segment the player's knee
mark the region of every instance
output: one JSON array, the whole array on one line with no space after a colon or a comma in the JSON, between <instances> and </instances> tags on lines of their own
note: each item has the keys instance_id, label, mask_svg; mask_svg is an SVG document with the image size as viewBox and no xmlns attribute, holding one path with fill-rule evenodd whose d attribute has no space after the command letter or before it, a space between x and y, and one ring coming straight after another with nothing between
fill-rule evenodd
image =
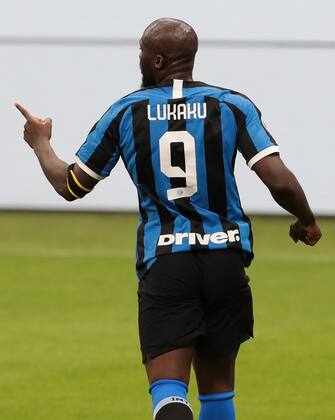
<instances>
[{"instance_id":1,"label":"player's knee","mask_svg":"<svg viewBox=\"0 0 335 420\"><path fill-rule=\"evenodd\" d=\"M175 420L193 420L193 413L190 405L187 399L187 393L188 389L187 385L183 382L175 380L160 380L151 384L150 391L152 397L154 413L154 420L169 420L173 418Z\"/></svg>"}]
</instances>

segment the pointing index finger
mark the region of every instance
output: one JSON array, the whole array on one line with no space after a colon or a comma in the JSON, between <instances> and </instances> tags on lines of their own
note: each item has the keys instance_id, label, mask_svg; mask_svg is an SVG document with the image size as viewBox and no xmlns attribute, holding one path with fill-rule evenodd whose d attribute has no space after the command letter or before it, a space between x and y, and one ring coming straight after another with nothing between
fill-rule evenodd
<instances>
[{"instance_id":1,"label":"pointing index finger","mask_svg":"<svg viewBox=\"0 0 335 420\"><path fill-rule=\"evenodd\" d=\"M20 104L19 103L15 103L15 106L25 118L28 121L33 119L34 118L32 114L25 108Z\"/></svg>"}]
</instances>

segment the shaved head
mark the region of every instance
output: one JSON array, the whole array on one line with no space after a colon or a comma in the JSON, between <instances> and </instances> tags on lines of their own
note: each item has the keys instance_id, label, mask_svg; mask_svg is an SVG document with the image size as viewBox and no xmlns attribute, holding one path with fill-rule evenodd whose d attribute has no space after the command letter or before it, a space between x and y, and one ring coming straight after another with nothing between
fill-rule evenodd
<instances>
[{"instance_id":1,"label":"shaved head","mask_svg":"<svg viewBox=\"0 0 335 420\"><path fill-rule=\"evenodd\" d=\"M197 35L192 27L185 22L177 19L169 18L161 18L151 23L145 30L140 41L141 54L140 57L140 63L143 79L143 86L153 85L169 78L192 78L192 72L194 64L194 60L198 47L198 40Z\"/></svg>"}]
</instances>

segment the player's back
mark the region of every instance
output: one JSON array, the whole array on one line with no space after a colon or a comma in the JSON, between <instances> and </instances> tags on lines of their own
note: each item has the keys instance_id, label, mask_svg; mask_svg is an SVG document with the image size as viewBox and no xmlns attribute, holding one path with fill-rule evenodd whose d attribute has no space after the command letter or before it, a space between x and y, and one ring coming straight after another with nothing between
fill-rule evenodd
<instances>
[{"instance_id":1,"label":"player's back","mask_svg":"<svg viewBox=\"0 0 335 420\"><path fill-rule=\"evenodd\" d=\"M112 106L92 130L89 136L96 137L96 148L91 156L84 144L78 153L79 163L85 165L102 177L107 176L120 155L138 191L140 212L137 249L138 269L139 274L150 267L157 256L168 253L199 250L230 248L240 249L246 257L246 263L252 259L252 237L250 224L241 207L234 175L234 165L237 149L241 151L250 167L262 157L277 151L277 146L262 124L259 112L249 99L236 92L198 82L175 80L135 92L123 98ZM93 142L88 137L87 144Z\"/></svg>"}]
</instances>

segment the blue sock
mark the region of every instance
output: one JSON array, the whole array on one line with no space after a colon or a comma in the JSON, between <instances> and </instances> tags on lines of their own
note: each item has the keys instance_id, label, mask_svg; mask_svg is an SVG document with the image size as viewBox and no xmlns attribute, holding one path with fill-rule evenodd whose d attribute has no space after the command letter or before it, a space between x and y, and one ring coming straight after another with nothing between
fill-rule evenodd
<instances>
[{"instance_id":1,"label":"blue sock","mask_svg":"<svg viewBox=\"0 0 335 420\"><path fill-rule=\"evenodd\" d=\"M180 408L189 412L192 413L191 407L186 398L188 387L186 383L176 380L160 380L151 384L149 390L151 394L152 398L154 413L154 419L155 419L159 411L164 407L170 404L177 406L177 411L179 407Z\"/></svg>"},{"instance_id":2,"label":"blue sock","mask_svg":"<svg viewBox=\"0 0 335 420\"><path fill-rule=\"evenodd\" d=\"M205 395L199 395L199 399L201 402L201 409L199 417L199 420L236 420L235 411L233 402L233 398L235 394L232 390L229 392L221 393Z\"/></svg>"}]
</instances>

